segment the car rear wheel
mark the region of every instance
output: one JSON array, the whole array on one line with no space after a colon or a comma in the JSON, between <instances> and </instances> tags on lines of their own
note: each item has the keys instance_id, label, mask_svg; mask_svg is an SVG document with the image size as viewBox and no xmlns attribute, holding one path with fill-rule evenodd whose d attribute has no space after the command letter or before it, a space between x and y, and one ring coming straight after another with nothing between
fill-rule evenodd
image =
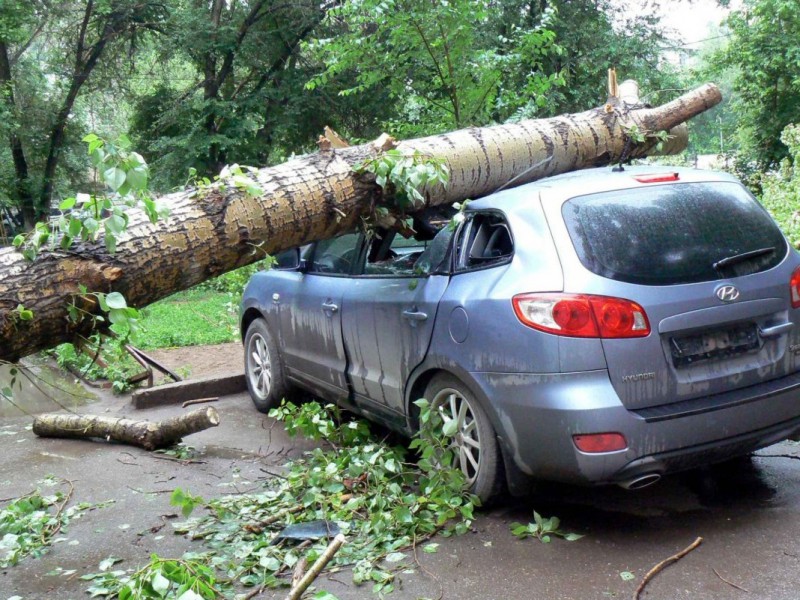
<instances>
[{"instance_id":1,"label":"car rear wheel","mask_svg":"<svg viewBox=\"0 0 800 600\"><path fill-rule=\"evenodd\" d=\"M501 457L494 428L485 412L465 385L453 376L446 374L441 374L433 378L426 388L425 398L429 400L432 409L438 410L445 424L456 419L456 432L452 438L451 448L454 454L453 467L460 469L465 476L470 492L476 495L484 505L488 503L502 491L503 483Z\"/></svg>"},{"instance_id":2,"label":"car rear wheel","mask_svg":"<svg viewBox=\"0 0 800 600\"><path fill-rule=\"evenodd\" d=\"M244 359L246 380L249 392L256 408L261 412L266 413L272 408L278 405L281 399L285 397L290 390L285 381L283 368L278 348L264 320L259 317L251 323L247 330L244 343L245 351Z\"/></svg>"}]
</instances>

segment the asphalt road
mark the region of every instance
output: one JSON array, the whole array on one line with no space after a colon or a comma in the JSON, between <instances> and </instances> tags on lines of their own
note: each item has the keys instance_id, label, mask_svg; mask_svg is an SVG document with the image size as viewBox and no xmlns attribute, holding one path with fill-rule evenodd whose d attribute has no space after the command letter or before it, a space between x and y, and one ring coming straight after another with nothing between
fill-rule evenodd
<instances>
[{"instance_id":1,"label":"asphalt road","mask_svg":"<svg viewBox=\"0 0 800 600\"><path fill-rule=\"evenodd\" d=\"M655 486L633 493L617 488L588 489L553 485L541 486L532 497L510 501L479 516L473 533L440 540L439 553L418 555L423 569L401 576L398 588L388 599L579 599L630 598L642 577L656 563L690 545L699 535L705 541L695 550L654 577L641 597L655 600L751 598L796 600L800 594L800 446L787 442L763 450L755 456L711 469L667 478ZM310 445L287 439L281 427L254 410L246 394L223 397L216 405L223 424L185 439L202 451L201 463L179 464L134 448L100 442L37 439L27 428L31 418L8 416L0 423L0 498L7 499L26 494L48 473L74 481L76 502L114 500L110 506L85 513L46 554L0 572L0 600L20 595L24 600L86 599L86 583L77 579L80 574L97 571L98 562L111 555L125 559L119 566L128 568L146 562L151 552L174 556L200 546L170 533L168 523L176 508L169 506L169 492L178 486L206 497L252 489L264 476L264 465L278 465ZM530 521L533 508L545 516L558 515L565 530L586 535L575 543L556 540L549 544L513 538L508 529L512 521ZM181 411L177 406L136 412L123 397L81 407L85 411L159 419ZM319 584L343 600L375 597L368 587L354 587L345 572ZM77 571L71 577L52 573L58 569ZM634 580L623 581L622 571L636 575Z\"/></svg>"}]
</instances>

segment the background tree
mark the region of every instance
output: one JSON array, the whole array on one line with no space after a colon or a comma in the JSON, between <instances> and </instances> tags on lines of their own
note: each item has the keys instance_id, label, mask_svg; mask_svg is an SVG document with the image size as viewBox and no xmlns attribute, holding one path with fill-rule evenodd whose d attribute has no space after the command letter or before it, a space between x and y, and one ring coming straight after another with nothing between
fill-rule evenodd
<instances>
[{"instance_id":1,"label":"background tree","mask_svg":"<svg viewBox=\"0 0 800 600\"><path fill-rule=\"evenodd\" d=\"M424 135L467 125L477 125L529 117L547 116L580 109L605 94L605 84L597 75L597 67L617 66L627 76L634 77L650 90L674 88L674 72L661 57L660 45L665 38L653 13L641 12L632 17L611 3L603 1L522 2L518 0L443 3L418 0L366 1L349 2L330 12L325 22L327 33L308 46L311 55L321 63L320 73L308 87L329 86L350 78L356 83L339 91L339 95L360 94L366 98L376 90L388 90L397 112L384 128L402 135Z\"/></svg>"},{"instance_id":2,"label":"background tree","mask_svg":"<svg viewBox=\"0 0 800 600\"><path fill-rule=\"evenodd\" d=\"M127 51L129 57L133 53L141 36L149 32L160 32L165 13L163 3L149 0L95 0L52 2L42 0L33 2L5 1L0 22L0 79L10 124L7 138L14 165L14 198L26 227L48 215L63 149L70 141L69 133L77 102L96 70L106 67L106 75L121 78L120 71L113 69L113 57ZM39 105L44 105L44 119L30 119ZM38 133L43 127L45 135ZM24 89L33 83L32 89Z\"/></svg>"},{"instance_id":3,"label":"background tree","mask_svg":"<svg viewBox=\"0 0 800 600\"><path fill-rule=\"evenodd\" d=\"M732 12L727 20L730 35L728 44L716 54L712 62L718 74L730 69L734 73L730 109L737 120L732 142L738 147L738 162L741 168L749 172L769 169L778 165L789 151L781 139L781 133L787 124L800 120L800 46L796 43L800 35L800 2L796 0L745 0L741 9Z\"/></svg>"}]
</instances>

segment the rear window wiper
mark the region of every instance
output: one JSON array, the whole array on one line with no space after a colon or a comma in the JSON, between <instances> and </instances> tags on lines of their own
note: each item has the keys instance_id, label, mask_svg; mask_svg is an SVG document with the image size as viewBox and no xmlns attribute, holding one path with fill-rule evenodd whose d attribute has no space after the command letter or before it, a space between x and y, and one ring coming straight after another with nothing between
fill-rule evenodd
<instances>
[{"instance_id":1,"label":"rear window wiper","mask_svg":"<svg viewBox=\"0 0 800 600\"><path fill-rule=\"evenodd\" d=\"M767 247L750 251L727 257L713 263L713 268L718 271L721 269L743 262L766 255L774 253L776 249L775 247Z\"/></svg>"}]
</instances>

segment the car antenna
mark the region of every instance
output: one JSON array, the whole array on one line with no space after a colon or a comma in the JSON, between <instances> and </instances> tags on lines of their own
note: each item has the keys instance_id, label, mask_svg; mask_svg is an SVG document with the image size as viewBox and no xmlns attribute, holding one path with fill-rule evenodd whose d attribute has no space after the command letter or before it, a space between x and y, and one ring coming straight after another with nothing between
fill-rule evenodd
<instances>
[{"instance_id":1,"label":"car antenna","mask_svg":"<svg viewBox=\"0 0 800 600\"><path fill-rule=\"evenodd\" d=\"M536 168L551 161L553 157L552 155L538 162L526 169L521 173L517 175L504 184L497 188L493 193L496 193L504 189L509 186L517 180Z\"/></svg>"}]
</instances>

